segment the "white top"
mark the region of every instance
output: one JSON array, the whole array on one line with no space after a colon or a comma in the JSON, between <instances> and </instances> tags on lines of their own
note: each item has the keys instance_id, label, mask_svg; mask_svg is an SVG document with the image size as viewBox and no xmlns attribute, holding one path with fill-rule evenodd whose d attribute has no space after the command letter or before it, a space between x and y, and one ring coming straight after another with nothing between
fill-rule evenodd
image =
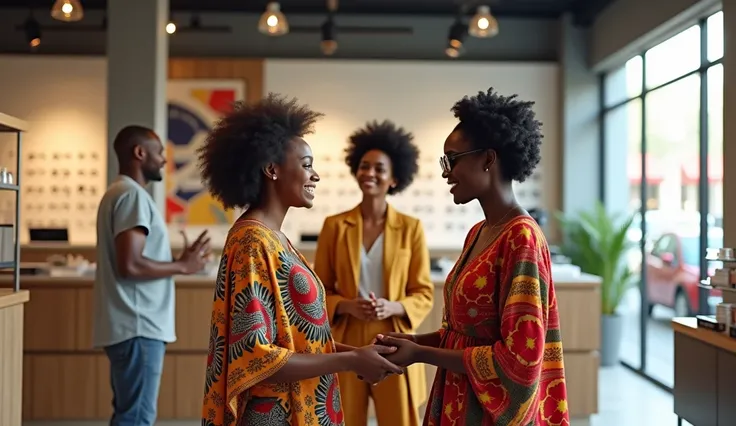
<instances>
[{"instance_id":1,"label":"white top","mask_svg":"<svg viewBox=\"0 0 736 426\"><path fill-rule=\"evenodd\" d=\"M383 240L383 232L376 240L370 249L366 252L364 245L361 243L361 261L359 287L359 292L362 297L368 299L371 292L373 292L376 298L380 298L385 297L384 293L383 272L383 259L384 247Z\"/></svg>"}]
</instances>

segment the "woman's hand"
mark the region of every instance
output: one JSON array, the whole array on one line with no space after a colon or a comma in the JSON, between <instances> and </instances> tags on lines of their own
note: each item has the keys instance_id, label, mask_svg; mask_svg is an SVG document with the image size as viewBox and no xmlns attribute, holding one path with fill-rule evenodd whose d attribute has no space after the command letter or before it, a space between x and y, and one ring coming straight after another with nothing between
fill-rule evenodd
<instances>
[{"instance_id":1,"label":"woman's hand","mask_svg":"<svg viewBox=\"0 0 736 426\"><path fill-rule=\"evenodd\" d=\"M386 359L397 366L406 367L417 362L418 355L422 347L410 339L409 339L380 334L376 336L376 346L383 346L391 348L398 348L393 352L385 355ZM401 333L389 333L396 335ZM403 335L407 337L412 335Z\"/></svg>"},{"instance_id":2,"label":"woman's hand","mask_svg":"<svg viewBox=\"0 0 736 426\"><path fill-rule=\"evenodd\" d=\"M373 319L375 310L374 309L374 302L367 299L358 298L351 300L342 300L338 306L338 314L347 314L363 321L368 321Z\"/></svg>"},{"instance_id":3,"label":"woman's hand","mask_svg":"<svg viewBox=\"0 0 736 426\"><path fill-rule=\"evenodd\" d=\"M382 336L393 337L393 338L409 340L415 343L417 343L417 339L416 335L412 334L399 333L395 332L389 332L381 335L380 334L375 337L374 338L371 342L371 344L382 344L382 343L378 341L378 336Z\"/></svg>"},{"instance_id":4,"label":"woman's hand","mask_svg":"<svg viewBox=\"0 0 736 426\"><path fill-rule=\"evenodd\" d=\"M370 299L373 303L373 319L382 320L395 316L404 316L406 313L402 303L395 301L390 301L384 298L376 298L374 293L370 292Z\"/></svg>"},{"instance_id":5,"label":"woman's hand","mask_svg":"<svg viewBox=\"0 0 736 426\"><path fill-rule=\"evenodd\" d=\"M355 372L360 379L372 384L376 384L391 374L403 374L403 369L388 360L386 357L395 352L397 348L383 345L367 345L350 352L355 355L354 361L351 370Z\"/></svg>"}]
</instances>

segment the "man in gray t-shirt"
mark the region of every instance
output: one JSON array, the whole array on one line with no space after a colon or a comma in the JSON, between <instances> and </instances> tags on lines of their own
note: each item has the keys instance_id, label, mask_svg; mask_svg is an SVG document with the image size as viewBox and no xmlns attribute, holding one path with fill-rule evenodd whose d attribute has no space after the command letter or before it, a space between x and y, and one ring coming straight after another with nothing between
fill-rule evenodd
<instances>
[{"instance_id":1,"label":"man in gray t-shirt","mask_svg":"<svg viewBox=\"0 0 736 426\"><path fill-rule=\"evenodd\" d=\"M167 227L161 213L145 187L149 182L162 180L161 170L165 163L164 148L158 136L150 129L138 126L128 126L119 132L113 144L118 159L120 174L101 199L97 219L97 265L94 289L93 345L104 349L110 361L113 413L110 426L146 426L155 424L158 394L166 344L175 341L175 292L173 276L177 274L192 274L201 270L209 253L209 239L204 231L192 245L186 244L180 259L173 259Z\"/></svg>"}]
</instances>

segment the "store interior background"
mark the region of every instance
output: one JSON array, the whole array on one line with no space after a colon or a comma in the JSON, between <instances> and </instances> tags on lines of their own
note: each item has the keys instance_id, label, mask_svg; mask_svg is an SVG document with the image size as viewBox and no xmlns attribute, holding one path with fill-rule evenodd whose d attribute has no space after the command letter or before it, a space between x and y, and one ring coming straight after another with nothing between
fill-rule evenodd
<instances>
[{"instance_id":1,"label":"store interior background","mask_svg":"<svg viewBox=\"0 0 736 426\"><path fill-rule=\"evenodd\" d=\"M610 212L636 213L637 220L628 238L637 245L628 256L640 279L619 308L626 319L620 357L623 365L617 369L661 390L664 410L653 414L670 419L667 396L674 386L672 317L705 313L714 297L696 286L715 265L703 261L704 248L724 246L724 18L720 2L701 0L500 1L490 4L499 21L500 35L486 40L469 38L461 58L446 58L444 51L453 17L440 2L431 2L424 13L338 15L339 25L406 26L414 29L409 35L340 35L338 52L328 58L319 49L319 34L266 37L257 32L257 20L266 2L248 2L239 13L177 7L172 0L172 18L183 29L196 11L205 25L231 27L229 34L178 31L170 36L170 78L242 79L245 98L253 100L272 90L294 96L327 115L309 139L317 158L315 167L323 176L315 209L290 213L285 230L293 240L318 233L324 217L356 204L358 192L344 187L347 171L339 154L349 133L368 120L389 118L411 130L422 148L420 175L412 187L393 201L398 207L424 220L431 249L458 250L468 227L482 216L475 206L455 207L445 194L437 163L445 136L455 124L449 108L458 98L490 87L537 102L535 109L544 126L543 162L534 178L518 187L524 207L569 212L590 209L600 199ZM40 49L30 53L21 27L30 14L43 26L60 25L50 19L47 2L11 1L0 4L0 111L28 120L33 128L24 139L24 152L48 155L23 163L22 243L28 243L28 227L69 226L71 245L94 246L95 203L107 184L107 61L105 57L104 2L85 1L84 25L101 27L95 31L43 31ZM289 13L288 4L304 12L309 2L292 2L282 5L292 26L321 25L325 14ZM189 234L207 227L222 241L228 226L189 221ZM167 191L190 184L185 170L167 175ZM601 372L601 416L607 411L605 386L618 380L616 374ZM673 291L671 277L674 267L688 278ZM552 220L547 231L551 242L559 242L559 231ZM0 216L13 207L0 194ZM12 160L0 149L0 163ZM182 225L172 218L172 231ZM387 4L376 1L375 11ZM655 424L635 420L630 424ZM54 170L60 178L48 178Z\"/></svg>"}]
</instances>

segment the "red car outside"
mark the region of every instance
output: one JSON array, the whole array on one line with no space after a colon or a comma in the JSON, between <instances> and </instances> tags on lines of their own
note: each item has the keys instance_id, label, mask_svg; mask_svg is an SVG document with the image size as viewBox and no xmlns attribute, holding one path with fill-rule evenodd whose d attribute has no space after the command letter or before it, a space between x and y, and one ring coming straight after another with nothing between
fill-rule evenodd
<instances>
[{"instance_id":1,"label":"red car outside","mask_svg":"<svg viewBox=\"0 0 736 426\"><path fill-rule=\"evenodd\" d=\"M672 308L675 312L675 316L693 316L699 313L700 286L700 257L699 236L690 234L686 235L680 235L673 233L665 233L654 243L651 251L647 255L646 267L647 281L648 312L651 316L654 305L660 305ZM709 248L722 248L722 230L718 228L711 228L708 244ZM716 306L722 300L720 290L711 290L708 303L713 314ZM714 262L710 262L708 276L713 274L717 266Z\"/></svg>"}]
</instances>

